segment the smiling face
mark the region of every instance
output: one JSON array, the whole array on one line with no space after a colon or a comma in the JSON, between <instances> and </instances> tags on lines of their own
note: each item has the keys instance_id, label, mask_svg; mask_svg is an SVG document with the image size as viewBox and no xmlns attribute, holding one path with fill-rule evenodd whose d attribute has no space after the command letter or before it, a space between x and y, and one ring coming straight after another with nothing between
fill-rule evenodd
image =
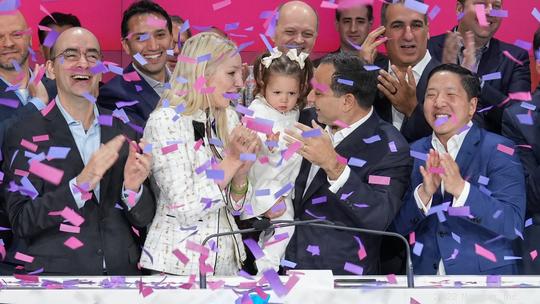
<instances>
[{"instance_id":1,"label":"smiling face","mask_svg":"<svg viewBox=\"0 0 540 304\"><path fill-rule=\"evenodd\" d=\"M167 61L167 57L166 50L172 48L172 36L167 27L167 22L164 17L156 14L139 14L131 17L128 22L129 36L122 40L123 50L131 56L135 56L138 53L143 56L147 63L143 65L136 60L133 61L134 65L145 74L159 81L164 81L166 73L165 68Z\"/></svg>"},{"instance_id":2,"label":"smiling face","mask_svg":"<svg viewBox=\"0 0 540 304\"><path fill-rule=\"evenodd\" d=\"M214 107L223 109L228 107L231 99L223 95L238 93L243 86L241 64L241 58L239 54L232 56L228 53L223 56L223 59L212 68L212 74L207 79L207 87L213 87L214 89L211 99Z\"/></svg>"},{"instance_id":3,"label":"smiling face","mask_svg":"<svg viewBox=\"0 0 540 304\"><path fill-rule=\"evenodd\" d=\"M461 82L460 76L454 73L447 71L442 71L436 73L430 78L426 92L424 104L424 114L427 122L432 128L439 139L446 141L454 135L459 133L463 128L472 118L476 110L477 98L469 98Z\"/></svg>"},{"instance_id":4,"label":"smiling face","mask_svg":"<svg viewBox=\"0 0 540 304\"><path fill-rule=\"evenodd\" d=\"M460 32L472 31L474 34L476 39L484 40L492 38L500 26L501 24L502 18L489 16L492 9L502 9L502 0L465 0L463 4L458 1L457 8L457 14L463 13L463 17L459 20L459 28ZM482 26L479 24L476 12L475 5L483 5L485 8L486 18L489 26Z\"/></svg>"},{"instance_id":5,"label":"smiling face","mask_svg":"<svg viewBox=\"0 0 540 304\"><path fill-rule=\"evenodd\" d=\"M294 1L283 5L279 13L279 18L275 29L275 33L273 40L276 46L283 50L295 48L301 51L308 53L312 51L317 35L317 16L313 10L306 4L298 1Z\"/></svg>"},{"instance_id":6,"label":"smiling face","mask_svg":"<svg viewBox=\"0 0 540 304\"><path fill-rule=\"evenodd\" d=\"M95 62L100 59L100 47L96 37L90 31L80 28L73 28L67 30L59 36L55 44L53 53L54 59L47 61L47 69L52 78L56 80L58 90L58 94L62 100L83 99L86 92L96 97L99 83L101 79L101 74L92 74L90 69L95 66Z\"/></svg>"},{"instance_id":7,"label":"smiling face","mask_svg":"<svg viewBox=\"0 0 540 304\"><path fill-rule=\"evenodd\" d=\"M268 83L265 88L265 97L267 101L273 108L282 113L290 112L296 105L299 97L299 90L300 84L298 79L292 76L277 74L272 74L269 78Z\"/></svg>"},{"instance_id":8,"label":"smiling face","mask_svg":"<svg viewBox=\"0 0 540 304\"><path fill-rule=\"evenodd\" d=\"M28 49L30 45L31 38L31 34L27 32L28 27L24 18L20 12L13 14L0 15L0 70L15 71L14 60L19 66L23 66L27 64L28 57L29 53Z\"/></svg>"},{"instance_id":9,"label":"smiling face","mask_svg":"<svg viewBox=\"0 0 540 304\"><path fill-rule=\"evenodd\" d=\"M361 6L357 6L340 10L341 14L339 21L336 19L335 25L340 37L340 44L342 48L350 50L357 50L349 43L351 42L358 46L362 45L362 44L371 30L372 21L369 21L368 16L368 10L366 6L362 5Z\"/></svg>"},{"instance_id":10,"label":"smiling face","mask_svg":"<svg viewBox=\"0 0 540 304\"><path fill-rule=\"evenodd\" d=\"M386 14L387 25L385 25L386 29L385 34L388 38L386 45L388 56L392 64L402 68L415 65L422 60L426 53L427 49L427 43L429 36L429 28L425 21L425 16L415 11L408 9L402 3L390 5L387 9Z\"/></svg>"}]
</instances>

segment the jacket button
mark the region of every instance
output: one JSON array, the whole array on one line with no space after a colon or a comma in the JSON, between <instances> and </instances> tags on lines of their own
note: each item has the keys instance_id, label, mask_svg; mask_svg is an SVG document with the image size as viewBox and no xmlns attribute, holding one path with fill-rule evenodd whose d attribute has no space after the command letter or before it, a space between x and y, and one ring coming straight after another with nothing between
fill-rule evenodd
<instances>
[{"instance_id":1,"label":"jacket button","mask_svg":"<svg viewBox=\"0 0 540 304\"><path fill-rule=\"evenodd\" d=\"M98 249L97 252L98 255L103 255L103 253L104 253L102 249Z\"/></svg>"}]
</instances>

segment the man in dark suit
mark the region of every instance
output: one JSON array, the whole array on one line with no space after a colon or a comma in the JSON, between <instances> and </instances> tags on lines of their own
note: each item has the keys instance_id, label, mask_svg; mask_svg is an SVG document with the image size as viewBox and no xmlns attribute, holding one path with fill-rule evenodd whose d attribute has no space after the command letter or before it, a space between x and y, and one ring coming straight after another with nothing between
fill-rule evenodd
<instances>
[{"instance_id":1,"label":"man in dark suit","mask_svg":"<svg viewBox=\"0 0 540 304\"><path fill-rule=\"evenodd\" d=\"M387 39L385 43L389 60L380 71L378 87L381 93L374 104L376 110L380 117L394 125L404 136L410 142L428 135L432 131L425 120L422 107L427 83L427 76L433 68L439 65L439 61L433 59L427 49L427 42L429 35L429 29L427 16L406 7L402 1L396 1L392 3L383 3L381 14L381 23L384 27L384 32Z\"/></svg>"},{"instance_id":2,"label":"man in dark suit","mask_svg":"<svg viewBox=\"0 0 540 304\"><path fill-rule=\"evenodd\" d=\"M331 54L342 52L347 52L352 54L356 54L362 58L369 64L373 64L377 65L386 61L387 57L377 51L377 47L385 41L381 39L377 40L384 31L384 27L380 27L372 31L373 17L373 6L370 4L355 4L336 9L335 14L335 27L340 37L340 47L336 50L330 53ZM319 66L322 57L312 61L315 67Z\"/></svg>"},{"instance_id":3,"label":"man in dark suit","mask_svg":"<svg viewBox=\"0 0 540 304\"><path fill-rule=\"evenodd\" d=\"M135 59L124 70L122 75L117 75L106 84L101 87L97 103L101 106L111 110L117 109L116 102L137 102L136 104L122 107L130 118L134 119L136 124L145 124L149 115L155 108L163 93L167 89L170 75L167 65L167 50L172 49L172 22L166 11L156 3L144 0L133 3L124 13L121 26L122 44L124 51Z\"/></svg>"},{"instance_id":4,"label":"man in dark suit","mask_svg":"<svg viewBox=\"0 0 540 304\"><path fill-rule=\"evenodd\" d=\"M412 257L415 273L427 275L438 274L486 275L505 274L517 274L516 260L504 258L515 255L512 241L521 235L525 210L525 185L522 166L512 148L514 144L506 138L486 131L472 122L480 90L480 80L468 70L456 64L445 64L434 69L430 74L424 107L425 118L433 129L433 135L423 138L411 145L411 150L418 152L420 156L415 158L410 187L404 202L392 226L405 237L414 232L413 253Z\"/></svg>"},{"instance_id":5,"label":"man in dark suit","mask_svg":"<svg viewBox=\"0 0 540 304\"><path fill-rule=\"evenodd\" d=\"M377 72L363 69L365 62L353 55L341 53L325 56L315 73L314 80L316 84L308 97L315 107L303 112L298 127L302 132L314 132L319 128L321 135L313 137L305 137L288 129L286 133L302 143L299 153L304 157L298 177L295 182L293 203L296 218L301 219L323 218L350 227L385 230L394 217L401 204L401 199L406 189L411 168L408 143L394 127L380 119L373 109L372 104L376 94ZM379 274L379 259L380 237L336 230L327 230L306 226L297 226L286 251L286 258L296 263L298 269L331 269L334 274L349 274L359 266L363 268L363 274ZM316 119L327 126L324 130L316 123ZM358 252L368 253L366 257Z\"/></svg>"},{"instance_id":6,"label":"man in dark suit","mask_svg":"<svg viewBox=\"0 0 540 304\"><path fill-rule=\"evenodd\" d=\"M4 182L10 186L6 193L7 209L14 234L26 242L25 252L14 252L14 258L24 265L24 270L30 272L43 268L43 273L65 275L139 275L140 271L137 266L140 254L137 231L151 222L155 211L153 196L146 182L151 166L151 155L138 153L137 135L131 128L112 118L111 112L98 107L89 100L95 98L100 77L89 70L101 59L99 43L93 34L83 28L71 28L62 33L51 50L52 60L47 62L48 73L57 81L58 97L44 109L14 123L7 131L3 151L9 162L4 162L2 170L5 174ZM126 137L131 139L129 144L124 143Z\"/></svg>"},{"instance_id":7,"label":"man in dark suit","mask_svg":"<svg viewBox=\"0 0 540 304\"><path fill-rule=\"evenodd\" d=\"M510 93L523 92L529 92L531 87L529 55L527 51L518 47L499 40L493 37L501 24L502 18L489 14L496 9L502 9L502 0L489 0L480 2L471 0L457 0L456 12L461 17L458 24L451 32L432 37L429 42L428 47L433 57L444 63L458 63L475 73L482 79L481 85L482 89L478 108L481 112L475 115L475 122L487 130L499 134L501 133L501 119L504 108L517 100L508 99ZM475 5L480 3L484 8L488 24L484 26L477 20Z\"/></svg>"},{"instance_id":8,"label":"man in dark suit","mask_svg":"<svg viewBox=\"0 0 540 304\"><path fill-rule=\"evenodd\" d=\"M527 189L527 196L526 221L523 236L523 241L519 242L519 247L522 255L520 274L535 275L540 274L540 259L535 258L540 248L538 240L540 236L540 119L540 87L537 88L532 97L532 101L525 103L516 103L505 110L502 119L502 134L512 140L516 143L516 150L523 164L525 173ZM538 51L540 47L540 28L538 28L534 35L533 44L534 50ZM540 54L536 54L536 60L535 69L537 74L540 74Z\"/></svg>"}]
</instances>

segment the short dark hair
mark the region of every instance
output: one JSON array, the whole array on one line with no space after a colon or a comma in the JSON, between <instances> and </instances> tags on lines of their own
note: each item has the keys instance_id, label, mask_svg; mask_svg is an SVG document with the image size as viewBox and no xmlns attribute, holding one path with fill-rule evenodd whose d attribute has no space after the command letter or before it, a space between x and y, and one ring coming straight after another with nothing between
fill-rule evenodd
<instances>
[{"instance_id":1,"label":"short dark hair","mask_svg":"<svg viewBox=\"0 0 540 304\"><path fill-rule=\"evenodd\" d=\"M386 14L387 10L390 5L400 4L404 4L405 0L392 0L394 1L390 3L386 2L383 2L381 9L381 25L386 26L387 20ZM428 18L427 14L424 14L424 21L427 26L428 23ZM416 0L419 2L424 3L424 0Z\"/></svg>"},{"instance_id":2,"label":"short dark hair","mask_svg":"<svg viewBox=\"0 0 540 304\"><path fill-rule=\"evenodd\" d=\"M480 97L481 88L480 81L478 77L473 73L469 70L457 64L452 63L450 64L442 64L433 69L430 73L428 77L428 81L437 73L446 71L455 74L459 76L463 87L467 94L469 100L476 97Z\"/></svg>"},{"instance_id":3,"label":"short dark hair","mask_svg":"<svg viewBox=\"0 0 540 304\"><path fill-rule=\"evenodd\" d=\"M184 24L185 22L185 20L181 17L177 15L171 15L170 17L172 22L175 23ZM187 28L186 33L188 38L192 37L192 33L190 28Z\"/></svg>"},{"instance_id":4,"label":"short dark hair","mask_svg":"<svg viewBox=\"0 0 540 304\"><path fill-rule=\"evenodd\" d=\"M128 21L134 16L144 14L153 14L162 16L166 19L168 31L172 34L172 22L170 17L166 11L158 4L148 0L143 0L132 3L128 8L123 14L121 25L121 34L123 39L129 35Z\"/></svg>"},{"instance_id":5,"label":"short dark hair","mask_svg":"<svg viewBox=\"0 0 540 304\"><path fill-rule=\"evenodd\" d=\"M48 15L41 19L39 23L40 26L50 27L51 25L64 26L68 25L72 27L81 27L81 24L79 20L76 15L58 12L54 12L50 14L52 15ZM43 45L44 42L48 33L49 32L39 29L38 34L40 45Z\"/></svg>"},{"instance_id":6,"label":"short dark hair","mask_svg":"<svg viewBox=\"0 0 540 304\"><path fill-rule=\"evenodd\" d=\"M256 86L254 91L254 95L263 94L269 81L270 75L282 75L295 77L298 81L300 86L299 90L298 103L297 105L299 109L304 109L306 98L311 89L310 82L313 76L313 65L309 57L304 60L304 66L302 69L296 61L293 61L284 53L278 58L273 59L269 67L267 68L263 65L262 60L265 57L270 56L270 53L267 51L256 58L253 70Z\"/></svg>"},{"instance_id":7,"label":"short dark hair","mask_svg":"<svg viewBox=\"0 0 540 304\"><path fill-rule=\"evenodd\" d=\"M364 109L368 109L373 105L377 92L377 82L378 71L368 71L363 67L367 64L364 60L353 54L343 53L339 53L333 53L323 57L319 66L319 67L324 64L332 64L335 70L332 76L331 88L337 98L338 97L348 94L352 94L355 98L359 106ZM352 83L344 83L352 80Z\"/></svg>"},{"instance_id":8,"label":"short dark hair","mask_svg":"<svg viewBox=\"0 0 540 304\"><path fill-rule=\"evenodd\" d=\"M535 32L534 34L533 41L533 49L535 54L535 58L536 60L540 60L540 54L538 54L540 51L540 25Z\"/></svg>"},{"instance_id":9,"label":"short dark hair","mask_svg":"<svg viewBox=\"0 0 540 304\"><path fill-rule=\"evenodd\" d=\"M367 5L363 5L367 8L367 13L368 21L371 22L373 21L373 6L369 4L365 4ZM339 23L341 16L341 11L344 9L339 9L339 8L335 10L335 18Z\"/></svg>"}]
</instances>

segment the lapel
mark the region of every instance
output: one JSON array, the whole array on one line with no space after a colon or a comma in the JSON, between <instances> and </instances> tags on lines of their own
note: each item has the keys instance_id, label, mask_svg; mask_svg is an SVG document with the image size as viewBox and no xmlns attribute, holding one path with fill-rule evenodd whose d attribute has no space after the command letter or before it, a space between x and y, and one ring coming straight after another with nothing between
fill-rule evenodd
<instances>
[{"instance_id":1,"label":"lapel","mask_svg":"<svg viewBox=\"0 0 540 304\"><path fill-rule=\"evenodd\" d=\"M440 65L439 61L432 57L432 58L428 63L423 72L417 84L416 89L416 94L418 103L423 104L427 87L428 79L429 75L433 69L439 65Z\"/></svg>"},{"instance_id":2,"label":"lapel","mask_svg":"<svg viewBox=\"0 0 540 304\"><path fill-rule=\"evenodd\" d=\"M149 85L139 73L138 74L141 80L133 83L141 87L143 89L139 91L135 91L135 94L139 95L141 100L139 100L143 107L148 108L148 115L155 107L160 98L153 88ZM133 72L137 72L136 71L133 66L133 63L131 63L124 69L124 74ZM129 86L128 90L135 90L134 85L127 83Z\"/></svg>"},{"instance_id":3,"label":"lapel","mask_svg":"<svg viewBox=\"0 0 540 304\"><path fill-rule=\"evenodd\" d=\"M458 165L462 176L469 176L469 172L471 168L471 162L478 151L478 145L481 140L481 129L474 124L473 125L466 136L456 158L456 162Z\"/></svg>"},{"instance_id":4,"label":"lapel","mask_svg":"<svg viewBox=\"0 0 540 304\"><path fill-rule=\"evenodd\" d=\"M502 52L500 49L500 44L498 40L494 38L490 39L490 44L486 52L482 56L478 68L477 75L481 76L487 74L494 72L499 70L499 67L504 60Z\"/></svg>"},{"instance_id":5,"label":"lapel","mask_svg":"<svg viewBox=\"0 0 540 304\"><path fill-rule=\"evenodd\" d=\"M358 156L360 151L361 151L368 145L361 139L370 137L374 135L377 129L379 120L379 117L374 110L372 116L360 126L358 127L341 142L335 149L338 154L344 157L348 158L353 155ZM319 169L308 188L305 194L302 198L302 204L309 200L321 187L328 185L327 176L324 170ZM311 166L307 168L307 175Z\"/></svg>"}]
</instances>

